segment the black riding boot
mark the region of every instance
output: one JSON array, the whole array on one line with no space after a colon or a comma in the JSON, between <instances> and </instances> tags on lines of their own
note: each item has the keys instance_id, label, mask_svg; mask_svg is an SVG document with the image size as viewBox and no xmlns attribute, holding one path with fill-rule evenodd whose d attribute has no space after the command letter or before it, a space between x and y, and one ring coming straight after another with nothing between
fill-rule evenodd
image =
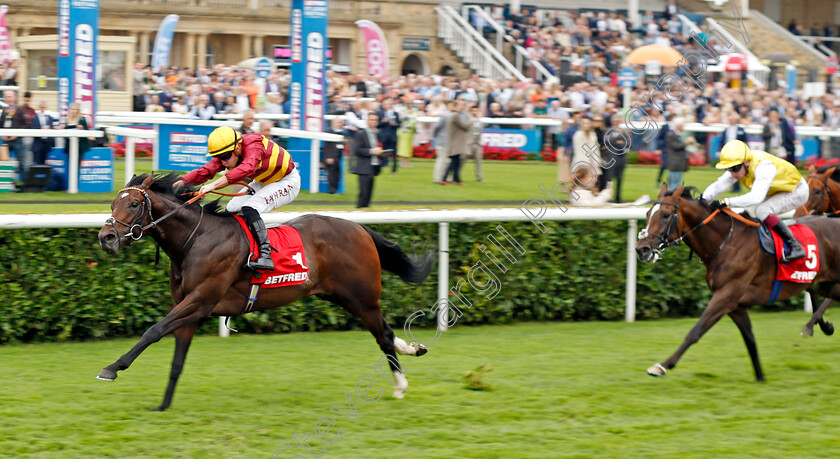
<instances>
[{"instance_id":1,"label":"black riding boot","mask_svg":"<svg viewBox=\"0 0 840 459\"><path fill-rule=\"evenodd\" d=\"M275 269L271 256L271 249L265 224L259 214L255 209L248 207L243 207L242 212L244 219L249 226L256 241L258 246L259 258L252 261L250 255L245 267L255 270L263 270L270 271Z\"/></svg>"},{"instance_id":2,"label":"black riding boot","mask_svg":"<svg viewBox=\"0 0 840 459\"><path fill-rule=\"evenodd\" d=\"M777 224L773 226L773 230L777 233L790 248L789 253L785 256L783 253L783 259L787 261L804 258L806 254L800 243L796 240L787 226L780 220Z\"/></svg>"}]
</instances>

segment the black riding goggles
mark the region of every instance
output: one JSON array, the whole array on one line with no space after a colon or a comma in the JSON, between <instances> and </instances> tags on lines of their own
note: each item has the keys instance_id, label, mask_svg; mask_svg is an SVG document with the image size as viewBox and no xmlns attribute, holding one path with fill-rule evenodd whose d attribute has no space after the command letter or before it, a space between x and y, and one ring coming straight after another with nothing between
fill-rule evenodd
<instances>
[{"instance_id":1,"label":"black riding goggles","mask_svg":"<svg viewBox=\"0 0 840 459\"><path fill-rule=\"evenodd\" d=\"M727 169L730 173L734 174L739 172L741 169L743 165L744 164L739 164L735 166L733 166Z\"/></svg>"},{"instance_id":2,"label":"black riding goggles","mask_svg":"<svg viewBox=\"0 0 840 459\"><path fill-rule=\"evenodd\" d=\"M230 151L216 155L215 158L217 158L222 161L226 161L230 159L232 156L234 151L230 149Z\"/></svg>"}]
</instances>

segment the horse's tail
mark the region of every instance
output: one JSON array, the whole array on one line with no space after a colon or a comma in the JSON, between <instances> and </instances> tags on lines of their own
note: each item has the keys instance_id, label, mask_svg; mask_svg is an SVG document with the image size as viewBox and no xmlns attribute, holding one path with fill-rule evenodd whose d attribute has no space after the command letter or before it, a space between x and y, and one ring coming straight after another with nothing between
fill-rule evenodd
<instances>
[{"instance_id":1,"label":"horse's tail","mask_svg":"<svg viewBox=\"0 0 840 459\"><path fill-rule=\"evenodd\" d=\"M421 283L429 276L434 258L433 253L428 253L418 256L410 256L404 252L402 248L396 243L387 239L383 236L365 225L361 225L367 232L373 240L377 250L382 268L397 275L405 282Z\"/></svg>"}]
</instances>

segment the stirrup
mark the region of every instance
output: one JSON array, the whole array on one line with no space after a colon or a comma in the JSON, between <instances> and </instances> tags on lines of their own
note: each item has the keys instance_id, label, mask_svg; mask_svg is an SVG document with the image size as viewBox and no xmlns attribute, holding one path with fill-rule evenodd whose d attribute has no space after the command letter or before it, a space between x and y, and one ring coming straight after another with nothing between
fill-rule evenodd
<instances>
[{"instance_id":1,"label":"stirrup","mask_svg":"<svg viewBox=\"0 0 840 459\"><path fill-rule=\"evenodd\" d=\"M265 261L259 258L256 260L251 260L250 257L245 266L250 269L257 271L271 271L275 269L275 267L272 260L269 259L268 262L270 264L265 264L264 265Z\"/></svg>"}]
</instances>

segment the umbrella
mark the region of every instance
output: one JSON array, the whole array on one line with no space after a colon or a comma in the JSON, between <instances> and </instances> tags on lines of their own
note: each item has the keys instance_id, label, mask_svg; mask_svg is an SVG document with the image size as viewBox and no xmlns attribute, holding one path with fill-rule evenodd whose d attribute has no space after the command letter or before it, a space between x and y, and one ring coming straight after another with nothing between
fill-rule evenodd
<instances>
[{"instance_id":1,"label":"umbrella","mask_svg":"<svg viewBox=\"0 0 840 459\"><path fill-rule=\"evenodd\" d=\"M625 58L625 62L638 65L644 65L651 61L656 61L665 66L677 66L679 61L683 58L682 54L673 48L659 45L646 45L635 49Z\"/></svg>"},{"instance_id":2,"label":"umbrella","mask_svg":"<svg viewBox=\"0 0 840 459\"><path fill-rule=\"evenodd\" d=\"M788 54L784 53L772 53L766 55L761 58L761 63L765 65L772 66L783 66L789 63L798 66L799 64L797 60L792 56Z\"/></svg>"}]
</instances>

